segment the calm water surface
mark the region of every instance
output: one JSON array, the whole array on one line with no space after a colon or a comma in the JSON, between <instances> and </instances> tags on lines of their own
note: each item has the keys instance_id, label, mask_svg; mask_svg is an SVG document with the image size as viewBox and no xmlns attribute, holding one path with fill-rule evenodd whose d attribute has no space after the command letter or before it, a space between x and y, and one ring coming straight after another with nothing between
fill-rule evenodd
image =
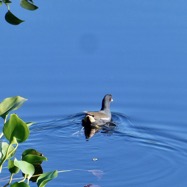
<instances>
[{"instance_id":1,"label":"calm water surface","mask_svg":"<svg viewBox=\"0 0 187 187\"><path fill-rule=\"evenodd\" d=\"M44 171L58 170L62 171L56 179L50 182L48 186L79 187L167 187L186 187L187 181L186 177L187 167L187 114L187 77L186 73L187 47L187 3L181 0L177 1L123 1L85 1L61 1L52 11L51 1L47 0L44 4L39 2L40 9L35 13L30 14L15 8L27 21L19 27L15 27L2 23L2 33L6 33L1 39L1 65L0 72L1 78L0 99L15 95L20 95L29 99L17 113L21 117L26 121L32 121L36 122L31 128L30 139L21 146L17 156L19 157L22 150L32 147L42 152L48 159L44 164ZM113 130L105 129L95 134L90 140L86 141L81 123L84 110L100 110L101 100L106 93L112 93L114 101L111 106L114 124L118 125ZM0 182L0 186L6 183Z\"/></svg>"}]
</instances>

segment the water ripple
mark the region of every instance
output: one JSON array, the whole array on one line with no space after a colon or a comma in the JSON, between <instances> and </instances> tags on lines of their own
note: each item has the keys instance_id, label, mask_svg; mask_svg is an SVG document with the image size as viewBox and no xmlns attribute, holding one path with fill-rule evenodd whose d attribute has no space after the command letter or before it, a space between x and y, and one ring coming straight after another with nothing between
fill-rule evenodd
<instances>
[{"instance_id":1,"label":"water ripple","mask_svg":"<svg viewBox=\"0 0 187 187\"><path fill-rule=\"evenodd\" d=\"M150 146L156 149L160 149L168 151L175 151L179 153L179 155L187 156L187 149L183 149L187 146L184 145L187 143L187 139L186 138L177 136L173 131L171 131L169 127L166 129L162 129L162 125L160 124L157 125L157 128L153 128L142 125L142 124L139 126L132 122L131 119L124 115L119 113L114 113L114 119L118 125L118 128L115 129L115 133L119 136L123 136L129 139L129 141L134 141L138 143L139 144L146 146Z\"/></svg>"},{"instance_id":2,"label":"water ripple","mask_svg":"<svg viewBox=\"0 0 187 187\"><path fill-rule=\"evenodd\" d=\"M50 150L49 154L52 152L56 152L60 159L62 157L61 152L67 154L66 160L70 159L67 163L71 163L71 158L73 159L74 163L78 162L84 158L86 163L88 153L99 159L99 155L102 154L111 161L111 164L107 164L102 167L105 168L105 176L108 176L108 180L111 180L114 172L116 176L116 181L124 180L122 175L120 173L123 169L125 177L125 184L132 187L134 183L143 184L155 182L159 180L170 178L178 172L179 168L178 166L186 162L187 151L186 147L187 139L176 134L168 128L163 128L162 124L157 124L156 127L151 124L140 123L121 113L113 112L112 115L113 123L115 123L116 127L105 131L105 129L99 132L88 142L85 141L83 128L81 122L84 115L83 113L79 113L62 117L54 120L41 122L31 126L31 132L33 132L32 143L38 143L44 137L41 135L45 134L46 141L50 141L48 144L53 151ZM84 165L81 161L80 166ZM112 164L115 158L115 164ZM103 135L111 135L107 137ZM105 181L105 177L101 180ZM76 157L73 155L80 155ZM56 146L53 145L57 142ZM126 159L121 159L123 157Z\"/></svg>"},{"instance_id":3,"label":"water ripple","mask_svg":"<svg viewBox=\"0 0 187 187\"><path fill-rule=\"evenodd\" d=\"M162 129L157 128L153 128L135 125L129 117L123 114L115 112L113 112L112 115L113 122L116 124L116 128L113 129L108 131L104 131L106 134L106 132L115 136L121 136L125 138L125 140L135 142L142 145L146 146L150 146L156 149L160 149L170 151L178 151L182 154L186 156L187 155L187 151L186 149L184 150L182 145L187 143L187 139L182 138L175 135L167 129L167 131ZM83 113L79 113L71 115L65 116L60 119L53 120L39 123L34 125L32 128L33 131L46 131L51 132L49 131L60 133L66 136L75 136L73 135L81 136L83 135L81 122L84 115ZM162 125L158 125L159 128ZM66 128L66 130L63 129Z\"/></svg>"}]
</instances>

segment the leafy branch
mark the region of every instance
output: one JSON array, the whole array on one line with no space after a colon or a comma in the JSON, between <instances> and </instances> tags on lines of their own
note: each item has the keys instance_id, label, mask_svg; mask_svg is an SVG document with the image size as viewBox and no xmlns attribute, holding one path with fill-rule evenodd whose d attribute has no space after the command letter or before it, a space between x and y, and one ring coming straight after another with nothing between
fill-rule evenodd
<instances>
[{"instance_id":1,"label":"leafy branch","mask_svg":"<svg viewBox=\"0 0 187 187\"><path fill-rule=\"evenodd\" d=\"M12 110L16 110L21 107L21 106L26 100L25 98L18 96L4 99L0 104L0 117L2 117L4 121L2 132L0 138L0 173L3 168L3 166L7 161L10 174L10 178L7 184L4 185L4 187L8 186L13 187L29 187L29 181L36 182L38 187L45 187L46 183L58 176L58 171L55 171L44 173L41 165L43 161L47 161L47 158L43 156L43 154L34 149L28 149L23 152L21 160L19 160L14 156L18 148L19 144L25 142L28 138L30 133L29 126L33 123L27 123L25 122L15 114L9 114ZM14 175L20 172L21 171L24 177L19 181L12 184L13 179ZM2 141L5 139L6 137L6 141Z\"/></svg>"},{"instance_id":2,"label":"leafy branch","mask_svg":"<svg viewBox=\"0 0 187 187\"><path fill-rule=\"evenodd\" d=\"M25 21L21 19L14 15L10 10L10 4L13 3L9 0L0 0L0 6L4 5L2 4L6 5L7 9L7 13L5 15L5 20L9 23L13 25L18 25L23 22ZM34 4L33 0L20 0L20 6L25 9L32 11L38 9L38 7Z\"/></svg>"}]
</instances>

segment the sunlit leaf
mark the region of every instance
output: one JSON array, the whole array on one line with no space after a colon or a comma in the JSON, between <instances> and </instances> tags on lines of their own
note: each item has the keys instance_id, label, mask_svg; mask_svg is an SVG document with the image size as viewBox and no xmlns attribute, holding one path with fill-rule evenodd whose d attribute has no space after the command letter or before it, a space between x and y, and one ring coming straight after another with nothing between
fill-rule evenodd
<instances>
[{"instance_id":1,"label":"sunlit leaf","mask_svg":"<svg viewBox=\"0 0 187 187\"><path fill-rule=\"evenodd\" d=\"M10 187L31 187L29 185L24 182L19 182L21 183L17 182L15 184L14 182L11 186L10 184Z\"/></svg>"},{"instance_id":2,"label":"sunlit leaf","mask_svg":"<svg viewBox=\"0 0 187 187\"><path fill-rule=\"evenodd\" d=\"M34 173L35 171L34 166L31 164L25 161L18 161L16 158L14 161L14 165L18 167L24 174L28 176L28 179L30 179Z\"/></svg>"},{"instance_id":3,"label":"sunlit leaf","mask_svg":"<svg viewBox=\"0 0 187 187\"><path fill-rule=\"evenodd\" d=\"M20 169L16 166L14 165L14 161L13 160L9 160L8 163L8 168L11 174L15 174L19 172Z\"/></svg>"},{"instance_id":4,"label":"sunlit leaf","mask_svg":"<svg viewBox=\"0 0 187 187\"><path fill-rule=\"evenodd\" d=\"M16 97L10 97L3 100L0 104L0 116L5 119L8 113L13 110L16 110L22 106L22 105L27 99L24 98L19 96L14 96Z\"/></svg>"},{"instance_id":5,"label":"sunlit leaf","mask_svg":"<svg viewBox=\"0 0 187 187\"><path fill-rule=\"evenodd\" d=\"M38 180L37 178L37 183L38 187L45 187L46 184L51 180L57 177L58 175L58 171L56 170L57 171L49 172L45 173L39 176Z\"/></svg>"},{"instance_id":6,"label":"sunlit leaf","mask_svg":"<svg viewBox=\"0 0 187 187\"><path fill-rule=\"evenodd\" d=\"M21 0L20 3L21 7L22 7L28 10L35 10L39 8L37 6L33 4L34 3L30 1L29 3L29 0Z\"/></svg>"},{"instance_id":7,"label":"sunlit leaf","mask_svg":"<svg viewBox=\"0 0 187 187\"><path fill-rule=\"evenodd\" d=\"M17 17L11 12L10 11L9 9L5 15L5 20L9 23L13 25L17 25L25 21L23 20L22 20Z\"/></svg>"},{"instance_id":8,"label":"sunlit leaf","mask_svg":"<svg viewBox=\"0 0 187 187\"><path fill-rule=\"evenodd\" d=\"M23 142L28 138L29 134L29 129L25 122L19 118L16 114L11 114L10 117L10 119L5 123L3 128L3 132L6 138L11 142L16 138L17 142L19 143Z\"/></svg>"},{"instance_id":9,"label":"sunlit leaf","mask_svg":"<svg viewBox=\"0 0 187 187\"><path fill-rule=\"evenodd\" d=\"M47 160L47 158L42 155L43 154L34 149L28 149L26 150L22 153L22 160L27 162L33 164L34 168L35 168L35 172L33 176L29 179L31 180L29 181L36 182L38 177L39 177L39 175L43 173L43 170L41 164L44 160Z\"/></svg>"},{"instance_id":10,"label":"sunlit leaf","mask_svg":"<svg viewBox=\"0 0 187 187\"><path fill-rule=\"evenodd\" d=\"M6 155L7 152L7 154L8 155L10 156L8 158L7 156L7 160L9 158L14 155L15 151L13 151L14 149L14 148L11 144L10 147L8 146L10 145L6 142L0 142L0 160L1 162L3 158L4 159ZM8 151L9 151L8 154L7 151ZM12 151L12 154L9 153L11 153ZM9 149L7 148L9 147Z\"/></svg>"}]
</instances>

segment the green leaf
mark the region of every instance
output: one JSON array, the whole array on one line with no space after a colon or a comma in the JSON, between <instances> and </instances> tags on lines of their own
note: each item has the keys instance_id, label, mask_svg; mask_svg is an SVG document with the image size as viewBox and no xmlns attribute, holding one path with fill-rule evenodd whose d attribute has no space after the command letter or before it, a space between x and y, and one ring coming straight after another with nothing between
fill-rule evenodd
<instances>
[{"instance_id":1,"label":"green leaf","mask_svg":"<svg viewBox=\"0 0 187 187\"><path fill-rule=\"evenodd\" d=\"M24 98L19 96L14 96L16 97L10 97L3 100L0 104L0 116L4 119L5 119L8 113L13 110L16 110L22 106L22 105L27 99Z\"/></svg>"},{"instance_id":2,"label":"green leaf","mask_svg":"<svg viewBox=\"0 0 187 187\"><path fill-rule=\"evenodd\" d=\"M35 155L29 154L25 156L21 159L28 162L34 165L39 164L41 164L44 160L48 160L47 159L46 157Z\"/></svg>"},{"instance_id":3,"label":"green leaf","mask_svg":"<svg viewBox=\"0 0 187 187\"><path fill-rule=\"evenodd\" d=\"M2 1L0 1L0 6L2 6Z\"/></svg>"},{"instance_id":4,"label":"green leaf","mask_svg":"<svg viewBox=\"0 0 187 187\"><path fill-rule=\"evenodd\" d=\"M22 158L23 157L29 154L35 155L42 156L42 153L41 153L34 149L29 149L25 150L22 154Z\"/></svg>"},{"instance_id":5,"label":"green leaf","mask_svg":"<svg viewBox=\"0 0 187 187\"><path fill-rule=\"evenodd\" d=\"M13 152L12 151L14 150L14 148L11 144L10 147L9 146L10 145L6 142L0 142L0 162L4 159L6 155L6 154L7 153L8 156L9 155L9 157L6 158L7 159L13 156L15 152L16 151ZM12 152L13 153L11 155L10 155L9 154ZM9 148L9 150L8 150L8 146ZM7 150L8 152L8 153L7 152Z\"/></svg>"},{"instance_id":6,"label":"green leaf","mask_svg":"<svg viewBox=\"0 0 187 187\"><path fill-rule=\"evenodd\" d=\"M40 164L45 160L47 160L47 158L42 155L42 154L34 149L29 149L25 150L22 154L22 160L26 161L34 165L36 165Z\"/></svg>"},{"instance_id":7,"label":"green leaf","mask_svg":"<svg viewBox=\"0 0 187 187\"><path fill-rule=\"evenodd\" d=\"M20 4L21 6L22 7L28 10L35 10L39 8L30 1L29 3L29 0L21 0Z\"/></svg>"},{"instance_id":8,"label":"green leaf","mask_svg":"<svg viewBox=\"0 0 187 187\"><path fill-rule=\"evenodd\" d=\"M12 187L31 187L29 185L24 182L19 182L21 183L18 182L16 182L11 185L9 186Z\"/></svg>"},{"instance_id":9,"label":"green leaf","mask_svg":"<svg viewBox=\"0 0 187 187\"><path fill-rule=\"evenodd\" d=\"M38 180L37 178L37 183L38 187L45 187L46 184L51 180L57 177L58 175L58 171L56 170L57 171L49 172L45 173L39 176Z\"/></svg>"},{"instance_id":10,"label":"green leaf","mask_svg":"<svg viewBox=\"0 0 187 187\"><path fill-rule=\"evenodd\" d=\"M0 142L0 172L1 172L4 162L15 154L16 149L11 145L7 144L9 143L4 142Z\"/></svg>"},{"instance_id":11,"label":"green leaf","mask_svg":"<svg viewBox=\"0 0 187 187\"><path fill-rule=\"evenodd\" d=\"M11 13L9 9L5 15L5 20L9 23L13 25L17 25L23 22L25 21L23 20L22 20L17 17L13 14L12 15L12 11Z\"/></svg>"},{"instance_id":12,"label":"green leaf","mask_svg":"<svg viewBox=\"0 0 187 187\"><path fill-rule=\"evenodd\" d=\"M8 163L8 168L11 174L15 174L19 172L20 169L16 166L14 165L14 161L13 160L9 160Z\"/></svg>"},{"instance_id":13,"label":"green leaf","mask_svg":"<svg viewBox=\"0 0 187 187\"><path fill-rule=\"evenodd\" d=\"M35 171L34 166L31 164L25 161L18 161L16 158L14 161L14 165L18 167L24 174L28 176L27 178L30 179L34 173Z\"/></svg>"},{"instance_id":14,"label":"green leaf","mask_svg":"<svg viewBox=\"0 0 187 187\"><path fill-rule=\"evenodd\" d=\"M6 138L12 143L12 142L16 137L17 142L19 143L23 142L28 138L29 134L29 129L26 123L22 120L15 114L11 114L10 117L10 119L5 123L3 128L3 132Z\"/></svg>"},{"instance_id":15,"label":"green leaf","mask_svg":"<svg viewBox=\"0 0 187 187\"><path fill-rule=\"evenodd\" d=\"M8 4L13 3L9 0L4 0L2 1L6 4Z\"/></svg>"}]
</instances>

